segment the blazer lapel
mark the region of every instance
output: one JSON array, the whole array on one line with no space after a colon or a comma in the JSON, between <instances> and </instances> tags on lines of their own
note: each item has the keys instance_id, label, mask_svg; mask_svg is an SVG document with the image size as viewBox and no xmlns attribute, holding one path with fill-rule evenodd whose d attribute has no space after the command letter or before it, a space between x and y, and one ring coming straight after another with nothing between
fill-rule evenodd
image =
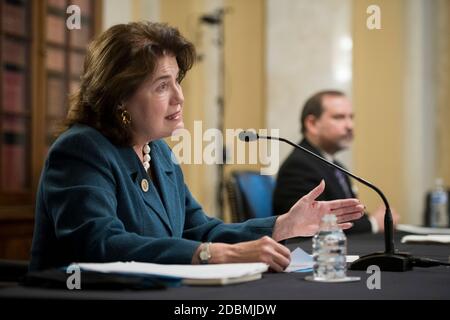
<instances>
[{"instance_id":1,"label":"blazer lapel","mask_svg":"<svg viewBox=\"0 0 450 320\"><path fill-rule=\"evenodd\" d=\"M184 221L180 215L180 202L179 193L174 175L174 166L170 159L168 159L161 149L159 143L152 143L152 163L161 193L162 201L163 203L172 227L172 231L177 235L181 235L183 227L179 224Z\"/></svg>"},{"instance_id":2,"label":"blazer lapel","mask_svg":"<svg viewBox=\"0 0 450 320\"><path fill-rule=\"evenodd\" d=\"M167 228L170 234L173 235L172 227L166 211L157 191L150 179L148 175L143 167L134 151L130 146L126 148L120 148L119 152L124 160L125 165L132 180L134 184L141 196L144 201L159 217L163 222ZM145 192L142 187L142 182L145 178L148 183L148 191ZM152 160L153 164L153 152L151 152ZM163 190L160 192L164 194Z\"/></svg>"}]
</instances>

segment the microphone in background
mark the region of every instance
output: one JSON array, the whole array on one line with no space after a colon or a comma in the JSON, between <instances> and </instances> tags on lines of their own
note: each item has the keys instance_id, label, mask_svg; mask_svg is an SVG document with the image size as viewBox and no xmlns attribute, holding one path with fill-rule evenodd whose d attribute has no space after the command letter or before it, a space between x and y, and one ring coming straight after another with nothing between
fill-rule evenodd
<instances>
[{"instance_id":1,"label":"microphone in background","mask_svg":"<svg viewBox=\"0 0 450 320\"><path fill-rule=\"evenodd\" d=\"M222 15L218 13L214 13L216 14L206 14L200 17L200 21L203 23L208 24L220 24L222 21Z\"/></svg>"},{"instance_id":2,"label":"microphone in background","mask_svg":"<svg viewBox=\"0 0 450 320\"><path fill-rule=\"evenodd\" d=\"M305 148L286 139L278 137L266 136L262 136L250 131L241 131L238 136L241 141L248 142L255 141L259 139L278 140L286 143L309 154L317 159L355 179L363 184L376 191L383 201L386 208L384 219L384 228L385 250L384 252L378 252L361 257L352 263L350 267L351 270L367 270L368 267L372 265L376 265L383 271L407 271L412 269L413 265L417 265L418 259L413 258L410 254L397 252L394 245L394 228L391 210L387 199L378 187L375 186L369 182L355 175L343 168L329 161Z\"/></svg>"},{"instance_id":3,"label":"microphone in background","mask_svg":"<svg viewBox=\"0 0 450 320\"><path fill-rule=\"evenodd\" d=\"M251 131L241 131L238 136L239 138L239 140L246 142L254 141L258 139L260 139L259 138L258 134Z\"/></svg>"},{"instance_id":4,"label":"microphone in background","mask_svg":"<svg viewBox=\"0 0 450 320\"><path fill-rule=\"evenodd\" d=\"M217 25L222 23L223 22L223 18L225 14L232 12L232 8L230 7L224 7L226 8L221 8L217 9L214 13L210 14L205 14L199 17L200 22L205 23L203 24Z\"/></svg>"}]
</instances>

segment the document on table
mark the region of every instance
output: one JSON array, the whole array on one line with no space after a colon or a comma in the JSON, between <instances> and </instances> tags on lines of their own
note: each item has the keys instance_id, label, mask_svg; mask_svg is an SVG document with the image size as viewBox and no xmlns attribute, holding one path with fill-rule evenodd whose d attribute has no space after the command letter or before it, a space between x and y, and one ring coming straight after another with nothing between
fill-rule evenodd
<instances>
[{"instance_id":1,"label":"document on table","mask_svg":"<svg viewBox=\"0 0 450 320\"><path fill-rule=\"evenodd\" d=\"M312 256L307 253L303 250L298 247L291 252L291 262L288 267L283 272L309 272L313 271L313 267L314 263ZM346 255L346 263L350 263L358 259L360 257L356 255Z\"/></svg>"},{"instance_id":2,"label":"document on table","mask_svg":"<svg viewBox=\"0 0 450 320\"><path fill-rule=\"evenodd\" d=\"M291 262L288 267L283 271L286 272L311 272L314 264L312 256L307 253L303 250L301 248L297 247L296 249L291 252Z\"/></svg>"},{"instance_id":3,"label":"document on table","mask_svg":"<svg viewBox=\"0 0 450 320\"><path fill-rule=\"evenodd\" d=\"M396 226L396 230L415 234L427 234L425 235L432 234L445 234L450 235L450 228L438 228L424 227L411 225L403 224L399 224Z\"/></svg>"},{"instance_id":4,"label":"document on table","mask_svg":"<svg viewBox=\"0 0 450 320\"><path fill-rule=\"evenodd\" d=\"M402 236L401 242L404 243L435 243L446 244L450 244L450 235L407 235L403 237Z\"/></svg>"},{"instance_id":5,"label":"document on table","mask_svg":"<svg viewBox=\"0 0 450 320\"><path fill-rule=\"evenodd\" d=\"M222 285L234 283L243 282L260 279L263 273L268 270L268 265L261 263L238 263L222 264L200 265L175 265L159 264L136 262L114 262L110 263L86 263L74 264L79 266L81 270L120 274L124 274L132 276L158 276L162 278L169 277L182 279L183 283L193 285Z\"/></svg>"}]
</instances>

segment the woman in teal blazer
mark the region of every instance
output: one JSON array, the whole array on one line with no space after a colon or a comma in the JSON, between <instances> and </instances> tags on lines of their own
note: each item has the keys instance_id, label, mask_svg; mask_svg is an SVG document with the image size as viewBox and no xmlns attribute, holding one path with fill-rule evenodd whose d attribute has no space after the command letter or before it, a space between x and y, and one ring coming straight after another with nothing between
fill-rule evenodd
<instances>
[{"instance_id":1,"label":"woman in teal blazer","mask_svg":"<svg viewBox=\"0 0 450 320\"><path fill-rule=\"evenodd\" d=\"M282 271L289 263L290 251L276 241L295 236L310 236L316 232L322 215L330 211L336 214L343 228L351 227L348 221L360 218L364 207L355 199L320 202L314 200L324 190L324 182L302 199L286 214L276 217L250 220L240 224L226 224L205 214L185 185L181 169L172 159L171 151L162 138L170 136L175 130L183 127L182 112L184 97L179 83L194 62L195 52L193 45L181 36L177 30L166 25L151 23L131 23L112 27L99 36L88 48L79 92L73 98L67 121L67 127L50 149L42 174L37 195L36 218L31 258L31 269L36 270L62 266L75 262L139 261L172 264L243 262L266 262L273 270Z\"/></svg>"}]
</instances>

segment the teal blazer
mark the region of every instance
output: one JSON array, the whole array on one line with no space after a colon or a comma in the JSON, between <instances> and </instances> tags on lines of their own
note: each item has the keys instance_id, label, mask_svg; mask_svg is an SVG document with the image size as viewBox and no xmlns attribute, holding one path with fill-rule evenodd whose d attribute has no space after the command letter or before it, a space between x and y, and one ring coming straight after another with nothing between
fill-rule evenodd
<instances>
[{"instance_id":1,"label":"teal blazer","mask_svg":"<svg viewBox=\"0 0 450 320\"><path fill-rule=\"evenodd\" d=\"M30 270L37 270L62 266L75 262L137 261L170 264L190 264L194 253L200 244L207 241L233 243L252 240L271 234L276 217L249 220L243 223L226 224L216 218L208 217L186 187L180 167L172 161L172 152L163 140L153 141L151 145L151 163L154 169L156 185L152 182L133 149L129 147L119 147L113 144L97 130L85 125L75 125L60 136L50 149L40 180L36 202L35 227L31 255ZM146 189L144 178L149 183Z\"/></svg>"}]
</instances>

